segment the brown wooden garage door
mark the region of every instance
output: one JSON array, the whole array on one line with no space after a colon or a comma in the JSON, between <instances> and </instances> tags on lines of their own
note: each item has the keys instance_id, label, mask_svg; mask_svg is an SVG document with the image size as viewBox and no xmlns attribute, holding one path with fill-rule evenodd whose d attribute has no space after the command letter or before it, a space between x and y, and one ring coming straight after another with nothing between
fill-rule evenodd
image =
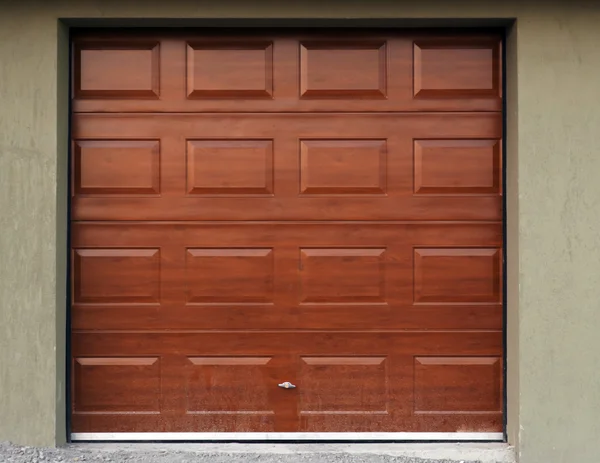
<instances>
[{"instance_id":1,"label":"brown wooden garage door","mask_svg":"<svg viewBox=\"0 0 600 463\"><path fill-rule=\"evenodd\" d=\"M76 36L73 44L71 281L72 285L72 433L162 432L166 433L255 432L502 432L503 366L501 145L502 131L501 36L435 32L273 32L232 35L186 33ZM288 380L296 389L277 387Z\"/></svg>"}]
</instances>

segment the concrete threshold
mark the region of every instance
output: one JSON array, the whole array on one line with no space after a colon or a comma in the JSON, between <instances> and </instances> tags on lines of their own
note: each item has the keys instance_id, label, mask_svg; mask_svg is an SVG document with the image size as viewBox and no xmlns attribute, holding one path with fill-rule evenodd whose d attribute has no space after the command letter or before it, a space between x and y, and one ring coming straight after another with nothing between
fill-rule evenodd
<instances>
[{"instance_id":1,"label":"concrete threshold","mask_svg":"<svg viewBox=\"0 0 600 463\"><path fill-rule=\"evenodd\" d=\"M106 443L76 443L68 446L75 449L97 452L120 452L170 454L174 453L184 457L188 454L197 456L220 455L250 456L263 455L262 461L269 461L268 455L273 455L273 461L283 461L276 456L295 455L307 457L311 460L319 461L318 456L336 456L335 461L344 462L387 461L388 458L381 459L376 457L392 457L389 461L415 461L421 460L436 462L515 463L515 455L513 447L503 443L408 443L404 444L376 443L316 444L255 443ZM286 458L285 461L294 461Z\"/></svg>"}]
</instances>

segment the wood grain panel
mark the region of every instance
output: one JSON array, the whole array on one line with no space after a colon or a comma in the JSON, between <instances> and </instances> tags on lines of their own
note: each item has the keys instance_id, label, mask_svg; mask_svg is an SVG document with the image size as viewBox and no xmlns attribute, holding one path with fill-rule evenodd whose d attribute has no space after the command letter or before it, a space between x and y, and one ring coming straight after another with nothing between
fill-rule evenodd
<instances>
[{"instance_id":1,"label":"wood grain panel","mask_svg":"<svg viewBox=\"0 0 600 463\"><path fill-rule=\"evenodd\" d=\"M272 303L273 299L274 271L274 260L273 249L231 248L220 249L216 248L187 248L186 265L188 303L199 304L208 304L233 303L237 304Z\"/></svg>"},{"instance_id":2,"label":"wood grain panel","mask_svg":"<svg viewBox=\"0 0 600 463\"><path fill-rule=\"evenodd\" d=\"M137 330L141 324L147 329L351 329L449 329L496 330L502 328L502 303L496 292L500 285L499 266L494 269L502 244L502 228L500 224L470 223L307 223L289 222L267 223L107 223L78 223L73 226L72 243L75 249L105 249L110 246L126 250L138 245L151 249L161 245L160 306L141 301L128 303L126 311L117 303L123 298L96 299L94 304L74 299L72 324L77 329ZM116 282L128 291L127 282L135 283L135 274L125 266L112 272L109 266L103 265L109 275L115 273ZM415 270L415 252L423 252L422 268ZM415 288L423 292L415 304ZM79 285L75 272L73 286Z\"/></svg>"},{"instance_id":3,"label":"wood grain panel","mask_svg":"<svg viewBox=\"0 0 600 463\"><path fill-rule=\"evenodd\" d=\"M190 357L189 362L187 382L187 413L221 415L274 414L269 399L269 378L265 370L271 358L267 357Z\"/></svg>"},{"instance_id":4,"label":"wood grain panel","mask_svg":"<svg viewBox=\"0 0 600 463\"><path fill-rule=\"evenodd\" d=\"M499 194L501 183L501 140L415 140L414 153L415 193L420 194L454 195L479 194Z\"/></svg>"},{"instance_id":5,"label":"wood grain panel","mask_svg":"<svg viewBox=\"0 0 600 463\"><path fill-rule=\"evenodd\" d=\"M468 39L444 40L429 39L414 42L414 88L415 96L419 98L461 97L486 96L496 97L500 95L499 49L500 45L499 40L485 42L480 40L472 43Z\"/></svg>"},{"instance_id":6,"label":"wood grain panel","mask_svg":"<svg viewBox=\"0 0 600 463\"><path fill-rule=\"evenodd\" d=\"M328 195L345 194L386 194L387 169L386 162L387 157L386 140L301 140L300 190L302 194Z\"/></svg>"},{"instance_id":7,"label":"wood grain panel","mask_svg":"<svg viewBox=\"0 0 600 463\"><path fill-rule=\"evenodd\" d=\"M115 42L105 43L101 41L76 43L74 50L74 94L76 98L125 99L158 98L160 81L159 75L160 57L160 44L156 41L136 41L132 43L122 42Z\"/></svg>"},{"instance_id":8,"label":"wood grain panel","mask_svg":"<svg viewBox=\"0 0 600 463\"><path fill-rule=\"evenodd\" d=\"M143 303L156 304L160 301L160 249L88 248L86 249L74 249L73 256L73 280L74 302L79 303L96 303L119 304Z\"/></svg>"},{"instance_id":9,"label":"wood grain panel","mask_svg":"<svg viewBox=\"0 0 600 463\"><path fill-rule=\"evenodd\" d=\"M134 414L160 414L160 387L161 378L160 371L160 359L155 357L80 357L75 359L74 372L75 377L73 408L74 413Z\"/></svg>"},{"instance_id":10,"label":"wood grain panel","mask_svg":"<svg viewBox=\"0 0 600 463\"><path fill-rule=\"evenodd\" d=\"M426 148L420 166L414 162L414 140L425 140L434 136L441 140L497 140L502 134L502 119L500 114L339 114L335 116L316 114L231 114L149 115L101 114L75 116L73 131L77 139L113 140L117 137L161 138L161 196L153 198L117 195L108 198L74 193L73 210L74 220L426 220L502 220L502 198L485 177L494 174L490 150L486 147L470 149L474 142L468 141L466 149ZM414 169L420 170L423 186L460 194L415 194ZM462 168L456 161L469 162Z\"/></svg>"},{"instance_id":11,"label":"wood grain panel","mask_svg":"<svg viewBox=\"0 0 600 463\"><path fill-rule=\"evenodd\" d=\"M313 42L300 42L300 81L302 98L386 98L387 64L386 44L381 42Z\"/></svg>"},{"instance_id":12,"label":"wood grain panel","mask_svg":"<svg viewBox=\"0 0 600 463\"><path fill-rule=\"evenodd\" d=\"M501 298L501 252L499 248L416 248L415 253L414 275L415 291L415 303L422 303L434 302L439 303L499 303Z\"/></svg>"},{"instance_id":13,"label":"wood grain panel","mask_svg":"<svg viewBox=\"0 0 600 463\"><path fill-rule=\"evenodd\" d=\"M300 248L300 257L301 293L300 300L302 304L318 303L323 304L342 303L351 305L369 303L385 303L385 248L380 248Z\"/></svg>"},{"instance_id":14,"label":"wood grain panel","mask_svg":"<svg viewBox=\"0 0 600 463\"><path fill-rule=\"evenodd\" d=\"M187 98L271 98L273 90L273 42L256 41L233 42L229 41L223 42L206 41L189 43L187 47Z\"/></svg>"},{"instance_id":15,"label":"wood grain panel","mask_svg":"<svg viewBox=\"0 0 600 463\"><path fill-rule=\"evenodd\" d=\"M116 429L121 432L156 429L175 432L196 431L226 432L265 431L378 432L396 430L423 432L433 429L440 432L501 430L502 414L491 410L491 378L497 378L491 359L498 360L502 345L502 331L488 332L363 332L287 332L265 331L260 334L237 330L205 332L97 332L75 333L72 340L73 352L76 357L108 357L135 351L138 358L160 349L164 358L162 369L171 373L163 377L161 401L164 407L160 415L117 415L102 412L93 415L77 414L73 415L73 426L81 432ZM415 351L422 358L452 357L467 365L467 372L455 371L453 362L439 366L450 370L425 372L427 379L415 368ZM230 413L186 413L190 406L186 391L189 378L197 378L195 393L205 411ZM438 411L442 405L425 400L445 400L444 396L457 397L459 407L443 413L425 413L430 410ZM452 382L470 375L464 384L481 386L481 391L470 390ZM238 395L251 394L252 411L239 403ZM240 380L238 372L246 368L253 371L248 378L256 378L252 382ZM415 395L415 386L425 381L427 396ZM286 380L298 385L296 389L282 389L276 385ZM486 359L480 366L464 357ZM265 399L262 390L268 390L268 406L263 406ZM198 387L210 379L211 389ZM231 406L223 400L226 395L231 396ZM316 413L299 413L303 408ZM416 399L419 407L416 411L412 401ZM264 364L265 358L273 359Z\"/></svg>"},{"instance_id":16,"label":"wood grain panel","mask_svg":"<svg viewBox=\"0 0 600 463\"><path fill-rule=\"evenodd\" d=\"M231 32L212 28L208 30L164 31L160 34L139 31L126 37L113 31L97 32L92 38L84 32L74 32L75 51L74 56L75 82L73 107L75 112L159 112L163 113L236 112L411 112L502 111L502 77L501 54L502 32L398 30L362 30L337 28L328 32L292 29L273 31L267 29ZM81 89L81 58L80 49L87 50L84 81L85 87ZM158 75L162 89L158 91Z\"/></svg>"},{"instance_id":17,"label":"wood grain panel","mask_svg":"<svg viewBox=\"0 0 600 463\"><path fill-rule=\"evenodd\" d=\"M273 140L248 140L230 139L228 140L190 140L187 144L187 194L198 195L268 195L273 194Z\"/></svg>"},{"instance_id":18,"label":"wood grain panel","mask_svg":"<svg viewBox=\"0 0 600 463\"><path fill-rule=\"evenodd\" d=\"M386 361L385 357L352 357L303 357L300 372L300 413L306 415L329 414L367 415L372 414L387 414L388 399Z\"/></svg>"},{"instance_id":19,"label":"wood grain panel","mask_svg":"<svg viewBox=\"0 0 600 463\"><path fill-rule=\"evenodd\" d=\"M75 194L86 195L146 195L151 194L158 195L160 191L160 142L156 140L75 140L73 148L73 170L74 190Z\"/></svg>"},{"instance_id":20,"label":"wood grain panel","mask_svg":"<svg viewBox=\"0 0 600 463\"><path fill-rule=\"evenodd\" d=\"M448 413L493 413L500 414L502 405L502 366L500 357L468 357L415 357L415 413L424 413L441 414ZM440 395L440 389L445 392Z\"/></svg>"}]
</instances>

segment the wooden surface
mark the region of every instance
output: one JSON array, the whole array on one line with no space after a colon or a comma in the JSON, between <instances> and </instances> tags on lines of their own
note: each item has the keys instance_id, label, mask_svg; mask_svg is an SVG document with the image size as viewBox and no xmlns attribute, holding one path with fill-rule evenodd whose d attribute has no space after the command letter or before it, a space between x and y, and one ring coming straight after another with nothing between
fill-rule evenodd
<instances>
[{"instance_id":1,"label":"wooden surface","mask_svg":"<svg viewBox=\"0 0 600 463\"><path fill-rule=\"evenodd\" d=\"M106 34L75 36L73 66L71 277L72 281L72 432L401 432L502 431L502 134L501 36L413 31L409 33L340 31L335 34L274 31L268 35ZM287 380L299 387L287 390L276 385Z\"/></svg>"}]
</instances>

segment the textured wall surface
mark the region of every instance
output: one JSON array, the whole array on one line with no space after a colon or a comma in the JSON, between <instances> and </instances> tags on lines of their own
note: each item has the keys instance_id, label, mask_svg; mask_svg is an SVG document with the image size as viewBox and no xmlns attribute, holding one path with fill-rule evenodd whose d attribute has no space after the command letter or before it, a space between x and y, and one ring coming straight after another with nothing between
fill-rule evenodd
<instances>
[{"instance_id":1,"label":"textured wall surface","mask_svg":"<svg viewBox=\"0 0 600 463\"><path fill-rule=\"evenodd\" d=\"M144 25L134 18L383 18L405 24L407 20L428 18L517 19L508 34L507 68L508 336L508 430L510 443L517 443L521 463L597 462L600 454L600 326L600 183L597 179L600 168L600 87L597 80L600 73L600 4L592 1L443 1L314 1L280 2L271 0L205 1L58 0L51 2L27 0L1 2L0 9L0 412L0 439L31 444L59 445L65 438L65 317L67 138L68 107L66 80L68 72L66 26L118 18L123 25Z\"/></svg>"},{"instance_id":2,"label":"textured wall surface","mask_svg":"<svg viewBox=\"0 0 600 463\"><path fill-rule=\"evenodd\" d=\"M60 224L61 235L57 233L58 221L67 219L58 210L58 182L64 181L65 171L59 178L58 157L66 158L64 142L58 154L59 141L57 127L57 22L46 15L36 14L29 17L16 9L7 14L5 5L0 16L0 414L0 440L12 440L36 444L52 444L58 431L57 421L64 423L64 388L65 338L57 338L57 329L64 333L65 294L64 277L66 255L64 225Z\"/></svg>"},{"instance_id":3,"label":"textured wall surface","mask_svg":"<svg viewBox=\"0 0 600 463\"><path fill-rule=\"evenodd\" d=\"M600 458L600 298L600 186L597 176L600 171L600 87L597 82L600 71L600 4L584 8L565 4L542 13L531 10L518 24L518 203L519 256L518 283L519 301L519 403L520 451L523 462L597 462Z\"/></svg>"}]
</instances>

